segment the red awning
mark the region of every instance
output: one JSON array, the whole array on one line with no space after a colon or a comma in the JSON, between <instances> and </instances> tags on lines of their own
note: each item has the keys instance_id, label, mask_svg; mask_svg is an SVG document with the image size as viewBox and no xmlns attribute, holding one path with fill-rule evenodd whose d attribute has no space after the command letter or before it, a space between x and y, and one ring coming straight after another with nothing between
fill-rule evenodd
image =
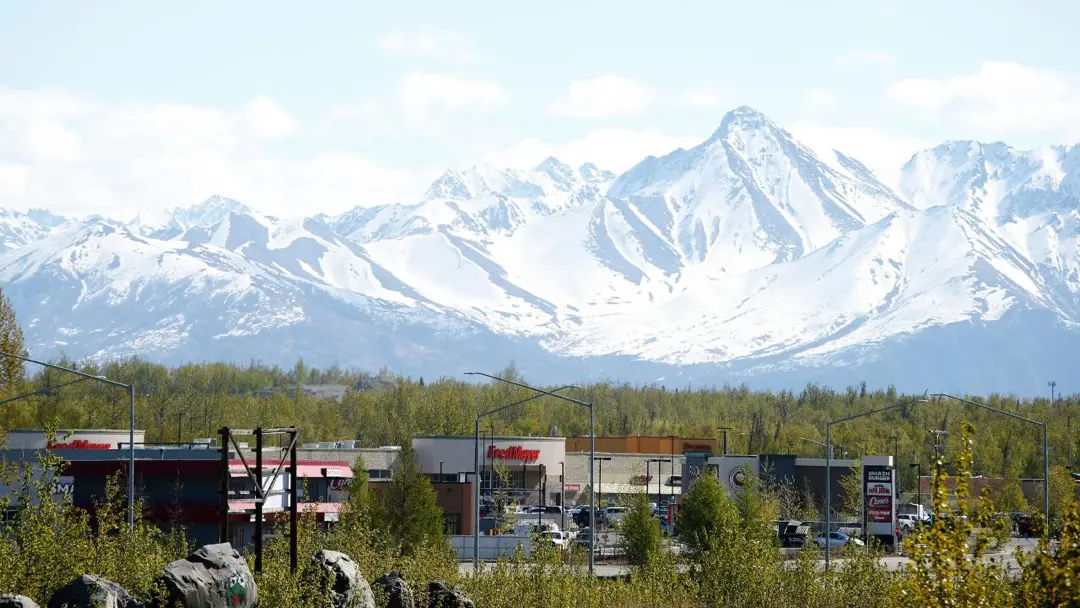
<instances>
[{"instance_id":1,"label":"red awning","mask_svg":"<svg viewBox=\"0 0 1080 608\"><path fill-rule=\"evenodd\" d=\"M297 468L299 477L306 478L352 479L354 475L347 461L298 461ZM236 460L230 462L230 472L232 477L243 477L248 474L242 461ZM264 461L264 478L272 475L277 463L268 463ZM248 465L254 470L254 462L249 460Z\"/></svg>"}]
</instances>

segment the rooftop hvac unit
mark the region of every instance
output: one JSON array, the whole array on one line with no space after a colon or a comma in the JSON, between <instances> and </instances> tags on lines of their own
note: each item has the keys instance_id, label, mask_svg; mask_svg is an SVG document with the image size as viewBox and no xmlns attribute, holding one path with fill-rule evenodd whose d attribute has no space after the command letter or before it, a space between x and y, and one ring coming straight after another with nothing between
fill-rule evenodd
<instances>
[{"instance_id":1,"label":"rooftop hvac unit","mask_svg":"<svg viewBox=\"0 0 1080 608\"><path fill-rule=\"evenodd\" d=\"M357 440L347 440L345 441L339 442L343 449L359 449L361 446L361 441Z\"/></svg>"}]
</instances>

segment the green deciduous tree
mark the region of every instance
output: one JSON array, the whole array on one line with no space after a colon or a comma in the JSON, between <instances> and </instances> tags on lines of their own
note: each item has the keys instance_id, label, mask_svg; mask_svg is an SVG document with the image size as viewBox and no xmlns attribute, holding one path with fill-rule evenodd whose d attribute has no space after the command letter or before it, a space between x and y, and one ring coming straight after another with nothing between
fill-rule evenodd
<instances>
[{"instance_id":1,"label":"green deciduous tree","mask_svg":"<svg viewBox=\"0 0 1080 608\"><path fill-rule=\"evenodd\" d=\"M23 334L12 306L8 298L4 295L2 287L0 287L0 352L23 355L24 349ZM23 361L9 357L0 357L0 397L15 391L18 384L22 382L24 373Z\"/></svg>"},{"instance_id":2,"label":"green deciduous tree","mask_svg":"<svg viewBox=\"0 0 1080 608\"><path fill-rule=\"evenodd\" d=\"M619 525L620 545L623 553L630 564L639 567L647 564L663 550L663 541L661 536L659 519L653 514L645 493L637 493L632 497L629 510Z\"/></svg>"},{"instance_id":3,"label":"green deciduous tree","mask_svg":"<svg viewBox=\"0 0 1080 608\"><path fill-rule=\"evenodd\" d=\"M733 532L739 524L738 509L714 475L710 472L703 474L694 481L683 500L683 511L678 526L678 533L680 538L692 554L702 552L708 548L712 539L716 539L725 533Z\"/></svg>"},{"instance_id":4,"label":"green deciduous tree","mask_svg":"<svg viewBox=\"0 0 1080 608\"><path fill-rule=\"evenodd\" d=\"M974 427L965 421L961 427L960 441L954 457L956 475L954 481L955 512L952 508L946 482L947 474L942 466L936 474L933 507L937 516L932 526L919 528L906 539L905 544L912 562L910 570L899 586L904 605L933 608L958 607L1006 606L1012 603L1012 590L1008 575L1000 565L982 560L983 553L998 540L998 532L994 529L993 504L988 493L983 496L978 514L970 520L967 516L969 503L969 482L971 475Z\"/></svg>"},{"instance_id":5,"label":"green deciduous tree","mask_svg":"<svg viewBox=\"0 0 1080 608\"><path fill-rule=\"evenodd\" d=\"M1077 511L1077 505L1073 503L1064 507L1060 541L1053 546L1043 537L1037 550L1027 557L1021 556L1020 560L1023 568L1022 580L1021 605L1030 608L1080 606L1080 541L1080 515Z\"/></svg>"},{"instance_id":6,"label":"green deciduous tree","mask_svg":"<svg viewBox=\"0 0 1080 608\"><path fill-rule=\"evenodd\" d=\"M437 495L427 476L421 471L411 447L407 443L401 451L397 468L384 501L390 533L403 554L412 555L445 541L446 528L442 510L437 504Z\"/></svg>"}]
</instances>

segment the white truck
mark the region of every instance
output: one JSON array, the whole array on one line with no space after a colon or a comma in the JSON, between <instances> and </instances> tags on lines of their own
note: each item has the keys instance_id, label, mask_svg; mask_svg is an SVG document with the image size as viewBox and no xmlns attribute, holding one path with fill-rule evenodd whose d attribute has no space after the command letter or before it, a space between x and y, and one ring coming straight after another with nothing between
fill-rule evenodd
<instances>
[{"instance_id":1,"label":"white truck","mask_svg":"<svg viewBox=\"0 0 1080 608\"><path fill-rule=\"evenodd\" d=\"M923 505L915 503L903 503L897 505L897 516L901 523L905 521L909 521L913 524L928 524L932 523L933 517L932 511Z\"/></svg>"}]
</instances>

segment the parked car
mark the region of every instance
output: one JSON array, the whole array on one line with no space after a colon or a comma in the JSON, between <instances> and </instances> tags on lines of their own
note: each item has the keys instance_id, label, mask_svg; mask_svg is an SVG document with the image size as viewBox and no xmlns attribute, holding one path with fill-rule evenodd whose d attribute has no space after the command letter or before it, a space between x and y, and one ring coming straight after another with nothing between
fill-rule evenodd
<instances>
[{"instance_id":1,"label":"parked car","mask_svg":"<svg viewBox=\"0 0 1080 608\"><path fill-rule=\"evenodd\" d=\"M629 509L625 507L609 507L603 510L603 520L607 525L612 526L618 525L629 511Z\"/></svg>"},{"instance_id":2,"label":"parked car","mask_svg":"<svg viewBox=\"0 0 1080 608\"><path fill-rule=\"evenodd\" d=\"M541 533L540 538L545 541L549 542L557 548L561 549L565 549L569 546L570 540L569 536L567 533L555 530L549 530Z\"/></svg>"},{"instance_id":3,"label":"parked car","mask_svg":"<svg viewBox=\"0 0 1080 608\"><path fill-rule=\"evenodd\" d=\"M857 538L849 536L840 532L831 532L828 536L828 545L833 548L839 548L847 545L864 546L864 542ZM814 541L820 548L824 548L826 544L826 539L823 535L815 538Z\"/></svg>"}]
</instances>

